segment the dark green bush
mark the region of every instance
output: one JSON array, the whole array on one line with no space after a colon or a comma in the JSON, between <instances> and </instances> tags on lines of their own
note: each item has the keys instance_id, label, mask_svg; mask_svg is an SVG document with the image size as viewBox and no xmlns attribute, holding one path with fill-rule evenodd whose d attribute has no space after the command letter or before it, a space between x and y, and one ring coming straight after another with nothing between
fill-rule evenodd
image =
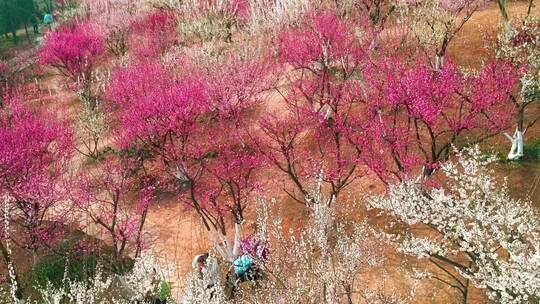
<instances>
[{"instance_id":1,"label":"dark green bush","mask_svg":"<svg viewBox=\"0 0 540 304\"><path fill-rule=\"evenodd\" d=\"M81 281L93 276L97 263L97 257L94 253L82 252L76 242L72 241L64 241L57 245L54 253L50 253L40 257L33 266L32 271L32 276L34 283L39 286L44 286L49 282L56 288L61 286L65 274L68 279L76 281Z\"/></svg>"},{"instance_id":2,"label":"dark green bush","mask_svg":"<svg viewBox=\"0 0 540 304\"><path fill-rule=\"evenodd\" d=\"M532 160L540 160L540 140L535 138L536 139L531 140L529 143L524 146L524 152L525 158Z\"/></svg>"}]
</instances>

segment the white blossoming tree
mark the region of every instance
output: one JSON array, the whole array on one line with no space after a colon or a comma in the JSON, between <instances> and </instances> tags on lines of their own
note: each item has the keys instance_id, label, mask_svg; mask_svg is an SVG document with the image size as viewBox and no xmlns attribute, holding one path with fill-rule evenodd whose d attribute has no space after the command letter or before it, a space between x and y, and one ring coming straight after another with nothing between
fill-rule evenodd
<instances>
[{"instance_id":1,"label":"white blossoming tree","mask_svg":"<svg viewBox=\"0 0 540 304\"><path fill-rule=\"evenodd\" d=\"M397 0L397 4L402 17L401 19L405 26L409 27L413 34L417 39L422 49L428 54L435 53L435 58L434 68L438 70L444 65L444 61L447 50L451 42L476 11L484 7L490 1L481 0Z\"/></svg>"},{"instance_id":2,"label":"white blossoming tree","mask_svg":"<svg viewBox=\"0 0 540 304\"><path fill-rule=\"evenodd\" d=\"M498 183L488 165L494 161L494 157L487 157L481 153L477 146L458 153L459 161L443 164L444 181L443 188L426 189L414 181L407 181L390 187L387 195L369 198L368 202L374 208L378 209L411 227L403 231L382 233L386 240L396 244L399 251L423 259L427 259L432 265L431 277L452 286L461 293L463 303L467 303L469 284L481 289L485 289L489 298L500 303L537 303L540 299L540 228L539 215L528 202L519 201L510 197L506 183Z\"/></svg>"},{"instance_id":3,"label":"white blossoming tree","mask_svg":"<svg viewBox=\"0 0 540 304\"><path fill-rule=\"evenodd\" d=\"M524 137L526 132L540 119L540 115L528 109L540 100L540 17L531 15L531 6L532 2L530 2L527 14L519 17L514 20L510 20L505 10L500 10L505 22L503 28L497 38L496 57L510 63L516 67L520 73L521 89L512 99L516 111L515 122L516 128L513 135L505 134L512 145L507 158L511 160L521 159L524 155Z\"/></svg>"},{"instance_id":4,"label":"white blossoming tree","mask_svg":"<svg viewBox=\"0 0 540 304\"><path fill-rule=\"evenodd\" d=\"M310 205L309 215L306 225L298 235L292 231L286 233L282 226L282 221L280 216L271 212L273 203L267 202L259 202L258 213L258 222L259 232L257 238L268 244L270 251L270 260L264 264L263 270L268 274L268 279L262 282L263 287L252 296L265 303L353 303L353 294L357 287L357 283L363 273L381 265L383 261L382 254L376 243L370 239L369 230L365 224L347 221L342 214L338 215L335 208L328 205L320 195L315 195L315 202L320 202ZM368 293L359 291L363 296Z\"/></svg>"},{"instance_id":5,"label":"white blossoming tree","mask_svg":"<svg viewBox=\"0 0 540 304\"><path fill-rule=\"evenodd\" d=\"M384 285L388 278L385 272L385 260L381 243L374 239L367 224L361 221L355 220L349 211L356 208L347 208L340 202L329 205L326 199L320 195L320 188L313 197L315 203L308 206L306 221L300 231L284 229L282 219L275 207L275 202L263 199L257 200L257 231L253 237L258 245L251 254L262 273L262 279L254 282L240 284L238 292L234 299L234 303L298 304L303 303L363 303L394 304L411 302L417 282L412 281L409 287L400 292ZM212 289L213 297L208 296L207 284L197 284L197 280L193 280L179 303L229 303L222 291ZM377 282L368 274L379 273Z\"/></svg>"},{"instance_id":6,"label":"white blossoming tree","mask_svg":"<svg viewBox=\"0 0 540 304\"><path fill-rule=\"evenodd\" d=\"M99 304L112 303L117 304L140 303L145 303L153 299L166 294L170 298L170 290L163 290L164 287L163 280L169 278L174 269L171 265L161 265L154 256L143 254L134 261L133 269L124 275L117 275L105 274L99 266L94 276L84 281L73 281L65 277L63 281L63 286L56 288L50 284L42 287L35 286L40 296L39 301L32 301L30 298L26 303L31 303L58 304L62 303L77 304Z\"/></svg>"}]
</instances>

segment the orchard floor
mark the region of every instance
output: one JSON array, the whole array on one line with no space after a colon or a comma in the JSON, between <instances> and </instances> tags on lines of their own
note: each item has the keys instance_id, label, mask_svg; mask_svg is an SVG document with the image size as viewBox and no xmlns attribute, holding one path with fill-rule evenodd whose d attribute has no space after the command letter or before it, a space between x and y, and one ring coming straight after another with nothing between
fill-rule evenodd
<instances>
[{"instance_id":1,"label":"orchard floor","mask_svg":"<svg viewBox=\"0 0 540 304\"><path fill-rule=\"evenodd\" d=\"M172 264L177 268L168 279L173 285L173 294L178 295L181 291L180 282L190 270L192 257L209 249L208 236L194 213L173 199L157 201L149 211L146 227L147 235L152 237L146 242L150 245L148 251L166 263ZM478 66L488 55L480 27L489 33L499 22L499 13L496 5L492 6L475 14L450 46L449 57L454 58L461 65ZM514 194L522 196L528 195L536 205L540 207L540 190L537 185L540 179L540 162L526 161L522 163L512 163L500 164L500 175L509 175L509 184ZM386 273L389 278L384 285L387 290L393 289L407 293L414 282L401 273L400 264L405 258L390 248L385 248L387 262L384 269L376 269L366 274L360 284L373 285L380 281L382 273ZM415 303L455 303L459 299L455 291L433 280L423 280L416 288ZM305 208L278 191L269 191L261 195L269 199L275 198L282 213L285 228L299 228L306 215ZM79 104L75 96L62 86L60 77L50 74L42 83L43 89L50 93L51 100L56 100L54 104L67 113L76 113ZM345 193L343 197L360 197L371 191L376 193L382 190L375 177L367 176L349 187L349 193ZM498 146L497 152L503 153L510 143L501 135L485 143L486 147ZM265 189L276 189L282 186L283 182L274 172L263 172L268 177ZM524 0L509 5L510 16L525 11L527 5ZM482 293L473 290L468 303L485 303ZM527 142L540 135L540 124L537 124L527 135ZM274 94L268 99L268 105L279 106L280 101ZM378 221L369 213L364 210L358 210L359 216ZM248 221L244 233L248 233L254 228L254 223ZM93 227L88 227L88 233L99 236L100 232ZM412 264L423 263L412 259L405 259ZM538 15L540 7L535 7L534 12ZM247 213L253 215L252 207Z\"/></svg>"}]
</instances>

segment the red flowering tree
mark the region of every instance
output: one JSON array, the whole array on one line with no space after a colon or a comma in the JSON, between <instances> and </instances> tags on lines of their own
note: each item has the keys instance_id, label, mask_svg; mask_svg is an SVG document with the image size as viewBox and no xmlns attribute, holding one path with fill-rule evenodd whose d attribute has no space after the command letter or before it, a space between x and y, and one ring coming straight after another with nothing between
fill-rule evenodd
<instances>
[{"instance_id":1,"label":"red flowering tree","mask_svg":"<svg viewBox=\"0 0 540 304\"><path fill-rule=\"evenodd\" d=\"M75 199L76 206L109 236L113 248L110 264L116 272L121 273L126 270L125 258L132 254L137 257L143 248L143 230L149 208L154 195L155 185L152 179L141 175L135 162L131 159L117 160L108 159L103 162L100 167L85 174L81 178ZM132 198L136 198L134 204Z\"/></svg>"},{"instance_id":2,"label":"red flowering tree","mask_svg":"<svg viewBox=\"0 0 540 304\"><path fill-rule=\"evenodd\" d=\"M361 132L357 116L362 97L362 91L356 75L362 70L364 55L361 50L362 43L356 39L353 30L355 26L339 19L333 12L323 11L309 14L301 26L281 33L278 44L280 64L293 69L284 73L288 85L287 89L277 88L285 103L287 110L271 117L262 119L261 126L267 136L261 150L276 167L287 175L295 186L295 190L284 189L295 200L302 203L311 203L309 181L319 177L330 190L329 202L334 201L341 191L358 176L358 166L361 154L360 146L352 144L354 139L358 140Z\"/></svg>"},{"instance_id":3,"label":"red flowering tree","mask_svg":"<svg viewBox=\"0 0 540 304\"><path fill-rule=\"evenodd\" d=\"M71 133L65 126L64 122L60 121L52 114L40 109L34 110L12 95L0 109L0 195L3 199L3 224L0 228L0 247L3 258L8 266L12 266L9 254L10 250L8 245L10 241L24 249L28 249L34 252L39 248L50 246L56 241L61 232L61 226L67 215L70 207L65 201L66 194L64 189L68 188L65 184L63 167L71 154ZM15 228L18 233L10 233L8 225Z\"/></svg>"},{"instance_id":4,"label":"red flowering tree","mask_svg":"<svg viewBox=\"0 0 540 304\"><path fill-rule=\"evenodd\" d=\"M219 239L213 239L224 258L232 261L238 250L243 213L247 205L249 195L257 186L253 179L253 171L262 164L262 160L251 144L244 128L244 113L249 109L258 91L258 84L263 71L256 63L240 63L232 59L230 66L211 68L205 71L198 70L182 62L188 72L175 74L159 63L149 62L123 69L114 73L109 93L117 120L121 127L121 136L124 147L130 146L149 151L155 164L165 172L173 182L169 190L176 192L180 200L193 208L200 217L204 227ZM235 241L232 247L227 239L226 222L230 214L235 225Z\"/></svg>"},{"instance_id":5,"label":"red flowering tree","mask_svg":"<svg viewBox=\"0 0 540 304\"><path fill-rule=\"evenodd\" d=\"M364 128L369 139L368 145L363 141L359 143L365 147L365 161L384 180L390 179L390 174L399 179L420 165L424 168L424 176L430 176L441 161L446 159L451 151L451 146L465 136L475 137L479 140L498 133L508 127L513 111L511 104L512 92L518 81L516 72L510 65L503 62L492 62L473 75L465 75L451 62L438 70L434 70L419 56L412 64L396 55L378 60L365 70L364 77L368 85Z\"/></svg>"},{"instance_id":6,"label":"red flowering tree","mask_svg":"<svg viewBox=\"0 0 540 304\"><path fill-rule=\"evenodd\" d=\"M176 30L177 23L175 15L171 12L164 10L159 10L146 15L139 20L133 22L131 26L133 33L130 45L132 50L137 57L140 58L154 59L162 54L176 43L177 39Z\"/></svg>"},{"instance_id":7,"label":"red flowering tree","mask_svg":"<svg viewBox=\"0 0 540 304\"><path fill-rule=\"evenodd\" d=\"M105 51L105 40L102 34L96 31L90 23L75 22L64 25L57 30L49 33L45 39L45 44L39 54L42 64L54 67L76 85L78 90L82 92L82 96L90 101L88 105L92 110L96 105L92 100L91 86L92 84L92 74L99 58Z\"/></svg>"}]
</instances>

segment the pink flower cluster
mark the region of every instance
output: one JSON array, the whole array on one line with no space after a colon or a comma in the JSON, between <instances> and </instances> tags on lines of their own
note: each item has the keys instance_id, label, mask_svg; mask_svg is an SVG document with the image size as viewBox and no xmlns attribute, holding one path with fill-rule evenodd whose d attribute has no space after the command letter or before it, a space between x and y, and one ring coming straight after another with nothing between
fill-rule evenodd
<instances>
[{"instance_id":1,"label":"pink flower cluster","mask_svg":"<svg viewBox=\"0 0 540 304\"><path fill-rule=\"evenodd\" d=\"M108 94L115 117L120 126L120 131L117 135L123 147L135 145L136 147L150 149L160 161L156 164L171 175L177 182L168 184L180 186L180 196L186 203L194 205L199 209L220 214L231 210L240 216L247 202L247 194L257 188L252 172L264 163L260 155L252 145L248 130L244 124L246 118L245 111L249 108L264 84L261 73L263 65L256 62L240 62L238 58L231 58L231 65L195 70L190 70L190 74L175 74L161 63L155 62L144 62L118 70L113 75ZM185 186L194 191L183 191ZM191 66L184 62L185 67Z\"/></svg>"},{"instance_id":2,"label":"pink flower cluster","mask_svg":"<svg viewBox=\"0 0 540 304\"><path fill-rule=\"evenodd\" d=\"M462 133L487 131L498 132L510 124L513 113L511 102L512 92L519 81L516 71L512 66L504 62L493 62L485 66L477 75L464 75L454 63L448 63L440 70L434 70L424 61L419 58L414 63L409 63L403 59L395 56L390 56L378 63L368 67L364 72L364 76L369 82L367 119L366 124L372 131L370 141L382 150L392 151L394 162L400 171L413 169L409 165L420 163L430 172L432 167L448 155L450 147ZM371 158L377 158L373 150Z\"/></svg>"},{"instance_id":3,"label":"pink flower cluster","mask_svg":"<svg viewBox=\"0 0 540 304\"><path fill-rule=\"evenodd\" d=\"M136 57L140 59L145 58L154 58L160 55L170 47L177 43L176 34L176 17L170 12L161 10L150 13L135 21L131 26L133 30L134 34L131 40L131 46Z\"/></svg>"},{"instance_id":4,"label":"pink flower cluster","mask_svg":"<svg viewBox=\"0 0 540 304\"><path fill-rule=\"evenodd\" d=\"M336 60L347 58L354 61L359 60L362 53L357 46L358 41L354 37L354 26L339 19L333 12L327 11L314 11L309 14L301 28L285 31L279 35L279 42L278 46L281 60L296 67L302 67L315 62L319 62L324 63L325 60Z\"/></svg>"}]
</instances>

